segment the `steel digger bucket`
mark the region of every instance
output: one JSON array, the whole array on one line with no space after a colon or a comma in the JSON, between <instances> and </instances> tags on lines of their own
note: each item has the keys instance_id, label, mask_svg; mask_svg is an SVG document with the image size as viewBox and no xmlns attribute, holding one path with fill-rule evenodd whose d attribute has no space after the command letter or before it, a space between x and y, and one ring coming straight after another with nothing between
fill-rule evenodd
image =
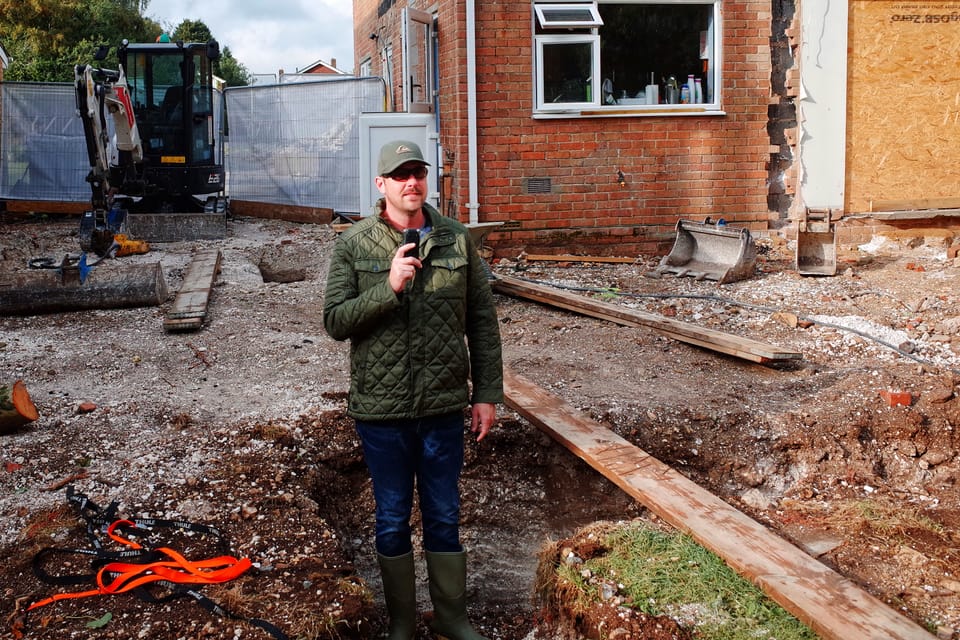
<instances>
[{"instance_id":1,"label":"steel digger bucket","mask_svg":"<svg viewBox=\"0 0 960 640\"><path fill-rule=\"evenodd\" d=\"M796 261L797 271L802 275L819 275L832 276L836 274L837 268L837 247L836 230L829 210L813 210L807 209L798 222L797 232Z\"/></svg>"},{"instance_id":2,"label":"steel digger bucket","mask_svg":"<svg viewBox=\"0 0 960 640\"><path fill-rule=\"evenodd\" d=\"M748 278L753 275L756 261L756 248L749 230L745 228L734 229L723 224L701 223L679 220L676 226L677 233L674 246L669 254L663 258L654 273L658 275L669 273L701 279L715 280L722 284Z\"/></svg>"}]
</instances>

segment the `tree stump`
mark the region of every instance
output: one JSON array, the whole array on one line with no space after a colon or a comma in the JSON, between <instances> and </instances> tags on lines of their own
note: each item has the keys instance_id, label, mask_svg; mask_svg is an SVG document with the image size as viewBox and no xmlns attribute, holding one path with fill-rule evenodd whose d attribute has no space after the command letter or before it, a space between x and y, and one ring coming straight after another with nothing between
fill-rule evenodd
<instances>
[{"instance_id":1,"label":"tree stump","mask_svg":"<svg viewBox=\"0 0 960 640\"><path fill-rule=\"evenodd\" d=\"M17 381L12 385L6 385L0 386L0 433L12 432L22 426L37 419L39 414L22 381Z\"/></svg>"}]
</instances>

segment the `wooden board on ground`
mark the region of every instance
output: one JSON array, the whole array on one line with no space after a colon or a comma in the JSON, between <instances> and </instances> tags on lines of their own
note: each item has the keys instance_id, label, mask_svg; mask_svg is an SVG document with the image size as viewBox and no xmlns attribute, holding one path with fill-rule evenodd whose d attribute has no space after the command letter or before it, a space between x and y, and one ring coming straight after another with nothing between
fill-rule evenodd
<instances>
[{"instance_id":1,"label":"wooden board on ground","mask_svg":"<svg viewBox=\"0 0 960 640\"><path fill-rule=\"evenodd\" d=\"M209 250L196 253L187 268L182 285L163 323L164 329L168 331L181 331L194 330L201 327L205 320L210 293L220 268L221 254L220 250Z\"/></svg>"},{"instance_id":2,"label":"wooden board on ground","mask_svg":"<svg viewBox=\"0 0 960 640\"><path fill-rule=\"evenodd\" d=\"M529 254L522 257L527 261L545 261L568 262L616 263L629 264L637 263L637 258L609 256L598 256L560 255L551 255Z\"/></svg>"},{"instance_id":3,"label":"wooden board on ground","mask_svg":"<svg viewBox=\"0 0 960 640\"><path fill-rule=\"evenodd\" d=\"M492 284L494 291L535 301L614 322L626 326L643 326L651 328L673 339L759 363L799 359L803 357L801 353L710 329L600 301L507 276L500 276Z\"/></svg>"},{"instance_id":4,"label":"wooden board on ground","mask_svg":"<svg viewBox=\"0 0 960 640\"><path fill-rule=\"evenodd\" d=\"M504 370L506 404L544 432L551 436L657 515L714 553L823 638L837 640L857 638L896 638L900 640L932 640L932 635L853 583L682 475L581 413L561 399L513 372Z\"/></svg>"},{"instance_id":5,"label":"wooden board on ground","mask_svg":"<svg viewBox=\"0 0 960 640\"><path fill-rule=\"evenodd\" d=\"M24 200L4 200L5 210L12 213L82 214L91 208L90 201L78 202L31 201Z\"/></svg>"},{"instance_id":6,"label":"wooden board on ground","mask_svg":"<svg viewBox=\"0 0 960 640\"><path fill-rule=\"evenodd\" d=\"M942 209L951 210L960 209L960 197L945 197L943 198L920 198L897 200L886 200L870 201L870 212L911 211L937 210Z\"/></svg>"},{"instance_id":7,"label":"wooden board on ground","mask_svg":"<svg viewBox=\"0 0 960 640\"><path fill-rule=\"evenodd\" d=\"M332 208L285 205L231 199L230 205L231 213L235 215L313 224L330 224L336 214Z\"/></svg>"}]
</instances>

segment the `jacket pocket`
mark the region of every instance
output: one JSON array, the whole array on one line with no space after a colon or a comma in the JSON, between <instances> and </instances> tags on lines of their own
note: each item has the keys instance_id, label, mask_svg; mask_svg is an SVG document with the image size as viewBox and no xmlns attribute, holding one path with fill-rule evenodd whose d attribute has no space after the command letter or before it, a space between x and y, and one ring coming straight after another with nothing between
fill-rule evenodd
<instances>
[{"instance_id":1,"label":"jacket pocket","mask_svg":"<svg viewBox=\"0 0 960 640\"><path fill-rule=\"evenodd\" d=\"M354 261L354 269L357 274L357 280L358 290L362 292L378 284L389 277L391 263L391 259L373 258L358 259Z\"/></svg>"},{"instance_id":2,"label":"jacket pocket","mask_svg":"<svg viewBox=\"0 0 960 640\"><path fill-rule=\"evenodd\" d=\"M447 297L463 296L466 292L468 259L464 256L455 255L451 256L444 256L430 259L430 278L425 284L424 289L426 293Z\"/></svg>"}]
</instances>

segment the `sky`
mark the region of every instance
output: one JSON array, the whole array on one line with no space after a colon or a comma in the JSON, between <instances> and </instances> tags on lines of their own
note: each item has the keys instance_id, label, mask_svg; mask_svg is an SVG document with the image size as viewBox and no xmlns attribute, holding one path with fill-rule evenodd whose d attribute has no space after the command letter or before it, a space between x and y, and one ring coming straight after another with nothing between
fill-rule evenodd
<instances>
[{"instance_id":1,"label":"sky","mask_svg":"<svg viewBox=\"0 0 960 640\"><path fill-rule=\"evenodd\" d=\"M352 0L151 0L143 14L171 31L184 19L199 20L205 23L222 47L228 47L233 57L251 73L276 75L281 68L286 73L293 73L319 60L329 63L335 58L337 68L349 73L353 71Z\"/></svg>"}]
</instances>

